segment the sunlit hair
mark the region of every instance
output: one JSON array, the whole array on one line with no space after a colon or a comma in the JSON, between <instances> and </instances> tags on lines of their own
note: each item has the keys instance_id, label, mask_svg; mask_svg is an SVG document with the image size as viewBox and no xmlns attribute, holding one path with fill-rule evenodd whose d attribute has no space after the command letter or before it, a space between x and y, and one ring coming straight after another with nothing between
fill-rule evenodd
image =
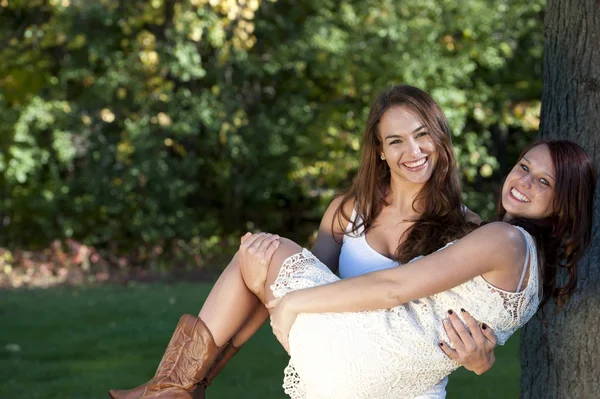
<instances>
[{"instance_id":1,"label":"sunlit hair","mask_svg":"<svg viewBox=\"0 0 600 399\"><path fill-rule=\"evenodd\" d=\"M552 297L560 308L573 294L577 284L577 272L576 265L591 242L594 195L596 184L596 172L592 159L578 144L565 140L548 140L532 143L520 154L519 161L531 149L540 145L547 145L555 168L554 197L552 203L552 212L549 217L537 220L518 218L511 219L510 223L525 228L536 240L539 254L543 293L542 306ZM557 272L560 268L567 271L568 279L564 285L558 287ZM500 199L498 206L498 214L502 218L506 212Z\"/></svg>"},{"instance_id":2,"label":"sunlit hair","mask_svg":"<svg viewBox=\"0 0 600 399\"><path fill-rule=\"evenodd\" d=\"M406 85L399 85L381 93L372 104L362 139L362 150L360 167L350 189L344 193L341 203L336 212L332 222L346 227L352 216L345 211L345 205L354 200L354 208L361 217L360 221L354 220L349 233L357 233L362 226L366 232L374 226L375 221L387 204L385 200L390 188L390 175L387 163L379 158L383 146L379 134L380 121L385 112L394 107L403 106L408 108L418 117L430 136L438 153L438 158L431 176L414 200L413 207L418 203L423 212L415 222L402 236L407 238L398 246L394 256L398 262L405 263L418 255L426 255L442 247L448 242L463 236L473 229L466 221L462 207L461 191L454 154L451 142L451 132L446 118L440 108L429 94L417 88Z\"/></svg>"}]
</instances>

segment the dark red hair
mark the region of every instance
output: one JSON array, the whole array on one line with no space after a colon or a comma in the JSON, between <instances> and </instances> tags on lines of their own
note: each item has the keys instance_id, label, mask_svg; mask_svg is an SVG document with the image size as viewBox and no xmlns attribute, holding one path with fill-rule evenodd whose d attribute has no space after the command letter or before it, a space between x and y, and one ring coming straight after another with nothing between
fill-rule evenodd
<instances>
[{"instance_id":1,"label":"dark red hair","mask_svg":"<svg viewBox=\"0 0 600 399\"><path fill-rule=\"evenodd\" d=\"M554 197L552 204L552 213L549 217L538 220L519 218L510 221L511 224L522 226L535 238L538 247L543 294L542 305L552 297L560 307L572 296L577 284L577 272L576 265L591 242L594 196L596 184L596 171L591 157L576 143L565 140L545 140L533 143L524 150L519 159L536 146L544 145L548 147L555 169ZM559 269L567 270L568 278L564 285L558 287L557 274ZM506 212L500 200L498 208L498 215L502 218Z\"/></svg>"}]
</instances>

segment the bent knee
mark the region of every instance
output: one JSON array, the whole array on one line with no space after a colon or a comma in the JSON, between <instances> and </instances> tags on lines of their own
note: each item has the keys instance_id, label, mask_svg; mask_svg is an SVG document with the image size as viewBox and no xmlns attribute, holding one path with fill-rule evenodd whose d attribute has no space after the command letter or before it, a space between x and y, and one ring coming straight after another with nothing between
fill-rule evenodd
<instances>
[{"instance_id":1,"label":"bent knee","mask_svg":"<svg viewBox=\"0 0 600 399\"><path fill-rule=\"evenodd\" d=\"M298 244L291 240L283 237L281 237L279 246L275 252L271 260L271 264L278 265L282 265L285 260L289 257L298 253L302 252L302 248Z\"/></svg>"}]
</instances>

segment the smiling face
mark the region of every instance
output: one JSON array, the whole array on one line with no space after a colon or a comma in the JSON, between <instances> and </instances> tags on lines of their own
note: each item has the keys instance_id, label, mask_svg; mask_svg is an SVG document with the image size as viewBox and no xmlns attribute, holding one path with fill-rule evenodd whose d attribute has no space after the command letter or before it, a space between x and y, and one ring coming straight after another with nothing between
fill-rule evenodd
<instances>
[{"instance_id":1,"label":"smiling face","mask_svg":"<svg viewBox=\"0 0 600 399\"><path fill-rule=\"evenodd\" d=\"M556 177L554 164L547 145L543 144L530 149L513 168L505 180L502 191L502 204L506 211L505 220L517 217L532 219L541 219L550 216L553 210L554 188Z\"/></svg>"},{"instance_id":2,"label":"smiling face","mask_svg":"<svg viewBox=\"0 0 600 399\"><path fill-rule=\"evenodd\" d=\"M429 132L420 119L408 106L394 106L386 111L380 119L378 130L380 141L382 143L380 152L385 158L390 170L391 178L420 185L425 184L431 177L437 161L438 152Z\"/></svg>"}]
</instances>

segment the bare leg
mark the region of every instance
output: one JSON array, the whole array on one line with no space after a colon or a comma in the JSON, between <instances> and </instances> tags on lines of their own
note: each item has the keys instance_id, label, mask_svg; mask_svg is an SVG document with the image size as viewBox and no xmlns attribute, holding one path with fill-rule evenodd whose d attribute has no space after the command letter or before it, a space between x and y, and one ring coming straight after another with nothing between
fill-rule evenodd
<instances>
[{"instance_id":1,"label":"bare leg","mask_svg":"<svg viewBox=\"0 0 600 399\"><path fill-rule=\"evenodd\" d=\"M252 314L248 317L243 325L231 340L232 344L236 347L240 347L245 343L253 336L269 317L269 312L264 306L263 302L258 303ZM268 293L266 301L273 298L270 290L270 286L276 279L283 261L289 256L299 252L301 249L297 244L285 238L281 238L283 249L280 245L281 251L276 259L274 255L269 268L271 271L271 275L266 274L264 285L266 285L265 291Z\"/></svg>"},{"instance_id":2,"label":"bare leg","mask_svg":"<svg viewBox=\"0 0 600 399\"><path fill-rule=\"evenodd\" d=\"M278 276L279 272L284 261L291 256L301 252L302 248L294 242L288 239L281 237L279 246L273 255L268 265L256 264L244 264L241 268L242 275L247 288L253 292L260 299L262 303L269 303L274 297L270 287L275 281Z\"/></svg>"},{"instance_id":3,"label":"bare leg","mask_svg":"<svg viewBox=\"0 0 600 399\"><path fill-rule=\"evenodd\" d=\"M302 247L290 240L282 237L280 245L273 256L269 265L266 280L264 286L264 292L265 294L264 303L267 303L275 298L270 287L275 281L277 278L282 265L287 258L298 253L302 252Z\"/></svg>"},{"instance_id":4,"label":"bare leg","mask_svg":"<svg viewBox=\"0 0 600 399\"><path fill-rule=\"evenodd\" d=\"M199 318L203 320L212 334L217 346L222 346L232 338L234 334L238 332L250 315L260 303L257 298L245 285L240 270L239 254L236 254L221 275L213 287L199 313Z\"/></svg>"},{"instance_id":5,"label":"bare leg","mask_svg":"<svg viewBox=\"0 0 600 399\"><path fill-rule=\"evenodd\" d=\"M234 344L239 347L239 342L244 342L252 336L266 318L266 314L256 309L274 298L269 286L274 282L285 259L301 251L301 247L293 241L280 237L281 243L268 265L253 266L251 272L245 271L242 275L242 267L238 253L234 257L215 284L199 313L199 318L202 319L212 333L217 345L222 346L237 334ZM247 286L254 287L260 285L260 291L255 288L251 291ZM252 281L248 280L249 276Z\"/></svg>"},{"instance_id":6,"label":"bare leg","mask_svg":"<svg viewBox=\"0 0 600 399\"><path fill-rule=\"evenodd\" d=\"M252 314L248 317L246 321L237 333L233 337L230 342L237 348L241 347L244 344L252 337L265 322L269 317L269 313L263 304L259 302Z\"/></svg>"}]
</instances>

